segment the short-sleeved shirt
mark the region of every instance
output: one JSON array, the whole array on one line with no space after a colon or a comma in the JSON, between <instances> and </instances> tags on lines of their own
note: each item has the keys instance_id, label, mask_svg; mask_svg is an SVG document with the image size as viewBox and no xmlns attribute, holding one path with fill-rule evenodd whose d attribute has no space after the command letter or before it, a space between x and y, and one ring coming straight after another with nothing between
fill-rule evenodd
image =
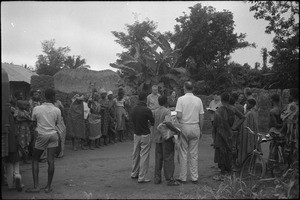
<instances>
[{"instance_id":1,"label":"short-sleeved shirt","mask_svg":"<svg viewBox=\"0 0 300 200\"><path fill-rule=\"evenodd\" d=\"M57 132L56 129L56 125L59 123L61 123L61 113L60 109L55 106L51 103L43 103L42 105L34 107L32 115L32 119L35 121L37 121L37 125L36 130L39 134L52 134Z\"/></svg>"},{"instance_id":2,"label":"short-sleeved shirt","mask_svg":"<svg viewBox=\"0 0 300 200\"><path fill-rule=\"evenodd\" d=\"M171 121L171 111L163 106L160 106L159 108L155 110L153 114L154 114L154 126L153 141L157 143L161 143L163 142L161 132L160 134L157 128L159 124L166 120L167 121Z\"/></svg>"},{"instance_id":3,"label":"short-sleeved shirt","mask_svg":"<svg viewBox=\"0 0 300 200\"><path fill-rule=\"evenodd\" d=\"M148 95L147 98L147 102L148 108L152 111L153 111L161 106L159 104L158 101L158 97L161 95L157 94L155 95L152 93Z\"/></svg>"},{"instance_id":4,"label":"short-sleeved shirt","mask_svg":"<svg viewBox=\"0 0 300 200\"><path fill-rule=\"evenodd\" d=\"M179 97L177 102L175 111L178 112L182 112L182 117L179 121L180 123L187 124L194 124L199 123L199 114L204 114L204 111L202 102L200 98L195 96L191 93L187 93L183 96Z\"/></svg>"}]
</instances>

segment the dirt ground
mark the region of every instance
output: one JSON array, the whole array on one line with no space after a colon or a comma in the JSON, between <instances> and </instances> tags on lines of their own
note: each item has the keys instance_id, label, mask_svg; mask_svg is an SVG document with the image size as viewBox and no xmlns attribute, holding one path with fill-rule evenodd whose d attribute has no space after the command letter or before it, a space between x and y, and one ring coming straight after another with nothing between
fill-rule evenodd
<instances>
[{"instance_id":1,"label":"dirt ground","mask_svg":"<svg viewBox=\"0 0 300 200\"><path fill-rule=\"evenodd\" d=\"M90 194L89 198L105 199L180 199L189 194L195 193L197 187L205 185L217 188L221 182L212 180L213 175L217 174L216 169L212 166L216 166L213 162L213 149L210 145L212 140L210 135L204 134L199 143L199 180L198 185L192 184L188 175L188 180L187 184L171 187L166 185L164 178L162 184L156 186L153 182L154 170L154 148L156 144L152 143L150 155L150 165L148 173L148 178L152 179L150 183L140 184L137 181L130 178L131 166L131 156L133 148L133 141L129 140L122 143L118 143L93 150L86 150L72 151L71 142L68 140L65 148L65 157L55 160L55 172L52 184L53 190L50 194L43 191L37 194L13 191L8 191L7 186L1 186L2 198L7 199L85 199L89 197L85 194ZM23 184L25 184L25 189L33 186L32 173L30 164L22 164L20 166ZM45 186L47 179L47 163L40 163L40 167L39 178L41 186ZM177 153L175 153L175 178L179 173L179 165L177 159Z\"/></svg>"}]
</instances>

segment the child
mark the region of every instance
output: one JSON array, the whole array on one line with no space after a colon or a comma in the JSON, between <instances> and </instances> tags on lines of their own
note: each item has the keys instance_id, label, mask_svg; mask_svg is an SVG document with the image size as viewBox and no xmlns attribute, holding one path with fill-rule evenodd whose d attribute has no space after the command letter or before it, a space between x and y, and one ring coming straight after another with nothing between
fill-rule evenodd
<instances>
[{"instance_id":1,"label":"child","mask_svg":"<svg viewBox=\"0 0 300 200\"><path fill-rule=\"evenodd\" d=\"M165 140L164 141L162 135L160 132L157 128L160 123L165 122L171 122L171 111L165 107L167 107L167 96L163 95L158 97L159 107L153 112L154 116L154 120L155 124L154 123L153 141L156 142L155 153L155 172L154 176L155 184L160 184L161 182L161 174L162 166L164 169L164 175L168 186L174 186L181 185L176 181L175 181L173 176L175 167L174 162L174 146L173 137L171 137Z\"/></svg>"}]
</instances>

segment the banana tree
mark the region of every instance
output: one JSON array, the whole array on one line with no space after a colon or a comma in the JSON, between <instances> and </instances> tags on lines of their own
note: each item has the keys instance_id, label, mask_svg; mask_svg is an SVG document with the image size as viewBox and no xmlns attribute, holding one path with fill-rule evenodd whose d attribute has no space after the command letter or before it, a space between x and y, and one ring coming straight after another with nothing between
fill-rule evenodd
<instances>
[{"instance_id":1,"label":"banana tree","mask_svg":"<svg viewBox=\"0 0 300 200\"><path fill-rule=\"evenodd\" d=\"M139 42L135 42L132 47L134 53L130 56L130 52L122 52L122 59L115 63L111 63L110 66L119 69L123 75L123 78L126 83L131 86L135 86L139 90L150 90L150 85L156 84L160 87L162 91L166 91L171 89L178 88L182 82L189 79L190 75L186 68L178 65L178 61L181 55L181 49L173 49L170 44L165 35L158 32L148 31L144 36L144 40L142 48ZM144 51L145 48L148 51Z\"/></svg>"}]
</instances>

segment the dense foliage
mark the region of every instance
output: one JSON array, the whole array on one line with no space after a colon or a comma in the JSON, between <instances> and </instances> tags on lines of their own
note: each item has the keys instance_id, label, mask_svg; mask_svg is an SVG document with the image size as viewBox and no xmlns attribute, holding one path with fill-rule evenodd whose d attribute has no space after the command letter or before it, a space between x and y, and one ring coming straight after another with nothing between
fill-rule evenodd
<instances>
[{"instance_id":1,"label":"dense foliage","mask_svg":"<svg viewBox=\"0 0 300 200\"><path fill-rule=\"evenodd\" d=\"M128 51L120 53L117 62L109 65L120 70L120 74L126 83L134 87L147 90L151 84L158 84L163 91L168 91L172 89L179 90L185 80L189 80L196 82L198 90L196 93L208 94L216 90L223 90L231 86L234 77L229 73L230 67L229 61L231 53L240 48L251 47L255 47L255 44L251 44L245 41L246 34L239 34L234 33L234 24L232 12L226 11L218 12L212 7L202 7L201 4L197 4L191 8L191 14L182 16L175 20L179 23L175 26L174 33L169 32L163 33L156 31L156 26L154 22L149 20L141 22L136 21L133 25L126 25L127 33L121 32L112 32L117 39L115 41Z\"/></svg>"},{"instance_id":2,"label":"dense foliage","mask_svg":"<svg viewBox=\"0 0 300 200\"><path fill-rule=\"evenodd\" d=\"M73 69L82 67L85 68L89 68L89 66L84 64L86 64L86 60L85 59L81 59L81 56L68 56L69 51L70 53L70 48L68 47L60 47L56 48L55 45L55 41L56 40L52 39L50 40L46 40L42 42L42 50L43 54L38 55L38 59L36 62L36 70L37 74L49 75L52 76L62 69L64 68L68 68Z\"/></svg>"},{"instance_id":3,"label":"dense foliage","mask_svg":"<svg viewBox=\"0 0 300 200\"><path fill-rule=\"evenodd\" d=\"M252 5L249 10L254 12L254 17L257 19L263 19L269 22L266 28L265 32L270 34L274 32L275 36L273 39L273 49L269 53L270 57L270 62L272 65L270 76L268 77L269 81L268 87L273 88L287 88L298 87L299 81L299 11L299 1L250 1Z\"/></svg>"}]
</instances>

